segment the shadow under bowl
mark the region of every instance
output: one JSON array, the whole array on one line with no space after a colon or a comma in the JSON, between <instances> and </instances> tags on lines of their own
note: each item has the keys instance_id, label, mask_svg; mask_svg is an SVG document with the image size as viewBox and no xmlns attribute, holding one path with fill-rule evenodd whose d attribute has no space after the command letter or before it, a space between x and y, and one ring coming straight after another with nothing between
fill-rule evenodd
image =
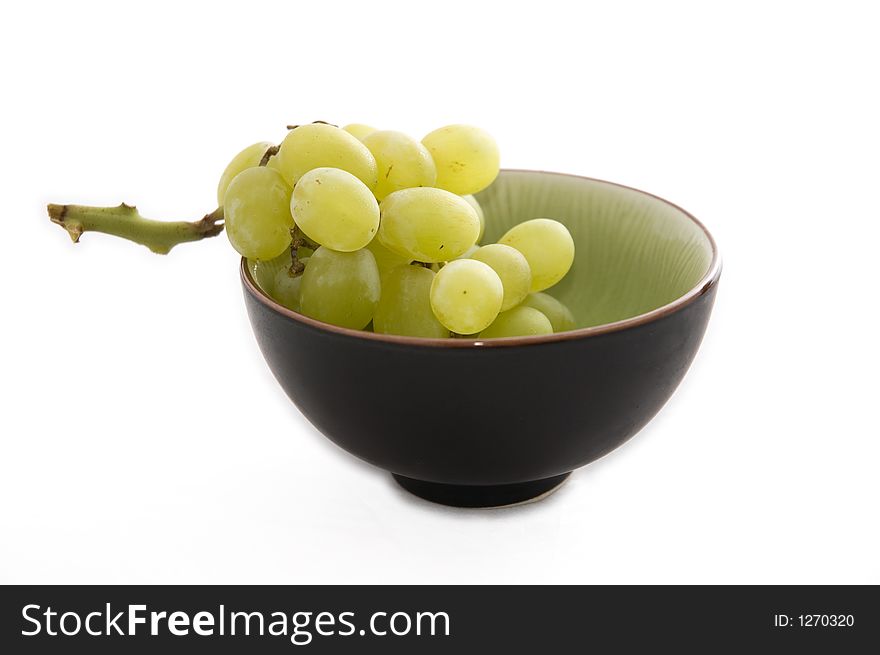
<instances>
[{"instance_id":1,"label":"shadow under bowl","mask_svg":"<svg viewBox=\"0 0 880 655\"><path fill-rule=\"evenodd\" d=\"M574 470L603 456L632 437L660 410L682 380L702 341L716 293L721 267L716 245L705 227L683 209L648 193L604 181L556 173L504 170L489 188L477 195L488 223L483 243L492 243L514 225L536 217L554 218L568 226L576 245L576 261L564 280L548 291L572 309L579 329L553 335L489 340L459 339L434 340L376 334L327 325L284 308L257 288L243 259L241 270L246 305L254 333L270 369L293 402L319 431L345 450L389 472L406 490L429 500L454 506L483 507L515 504L548 494Z\"/></svg>"}]
</instances>

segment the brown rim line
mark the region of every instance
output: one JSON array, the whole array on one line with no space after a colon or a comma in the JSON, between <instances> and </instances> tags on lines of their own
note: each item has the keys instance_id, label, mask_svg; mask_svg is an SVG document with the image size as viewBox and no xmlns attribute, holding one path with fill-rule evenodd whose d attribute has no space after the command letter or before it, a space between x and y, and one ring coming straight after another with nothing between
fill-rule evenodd
<instances>
[{"instance_id":1,"label":"brown rim line","mask_svg":"<svg viewBox=\"0 0 880 655\"><path fill-rule=\"evenodd\" d=\"M291 319L318 329L358 339L410 346L453 348L474 348L503 347L544 344L602 335L643 325L660 319L682 309L709 291L718 282L721 271L721 260L715 240L705 226L694 216L679 206L657 195L632 187L596 178L556 172L521 169L502 169L501 172L522 173L535 173L571 177L628 189L660 201L680 211L698 226L708 239L712 252L712 258L707 271L695 286L674 301L645 313L615 322L547 335L485 339L448 338L444 339L413 337L382 334L341 327L319 321L293 311L279 304L264 293L252 279L246 259L242 257L240 267L241 277L248 291L270 309Z\"/></svg>"}]
</instances>

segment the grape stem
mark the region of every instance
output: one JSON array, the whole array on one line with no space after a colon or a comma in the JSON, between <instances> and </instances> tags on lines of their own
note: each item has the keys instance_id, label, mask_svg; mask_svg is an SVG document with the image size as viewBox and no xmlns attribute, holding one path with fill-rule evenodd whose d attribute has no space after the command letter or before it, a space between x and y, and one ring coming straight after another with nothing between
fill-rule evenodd
<instances>
[{"instance_id":1,"label":"grape stem","mask_svg":"<svg viewBox=\"0 0 880 655\"><path fill-rule=\"evenodd\" d=\"M338 127L337 125L321 120L317 120L312 122L312 124L320 124L329 125L333 127ZM287 125L286 128L288 130L293 130L301 126L299 125Z\"/></svg>"},{"instance_id":2,"label":"grape stem","mask_svg":"<svg viewBox=\"0 0 880 655\"><path fill-rule=\"evenodd\" d=\"M307 247L316 250L319 246L308 238L302 231L299 226L295 226L291 231L291 239L290 253L292 262L288 272L291 277L295 277L303 273L305 266L298 258L298 249L302 247Z\"/></svg>"},{"instance_id":3,"label":"grape stem","mask_svg":"<svg viewBox=\"0 0 880 655\"><path fill-rule=\"evenodd\" d=\"M78 205L67 205L49 204L47 209L50 220L66 230L74 243L78 243L82 234L88 231L99 232L123 238L145 246L156 254L166 254L175 246L181 243L196 241L218 235L223 229L223 208L218 208L201 219L193 222L179 221L170 222L153 220L141 216L136 207L123 203L114 207L101 207Z\"/></svg>"},{"instance_id":4,"label":"grape stem","mask_svg":"<svg viewBox=\"0 0 880 655\"><path fill-rule=\"evenodd\" d=\"M264 154L260 162L259 161L259 166L266 166L271 158L276 155L280 151L280 146L274 145L270 146Z\"/></svg>"}]
</instances>

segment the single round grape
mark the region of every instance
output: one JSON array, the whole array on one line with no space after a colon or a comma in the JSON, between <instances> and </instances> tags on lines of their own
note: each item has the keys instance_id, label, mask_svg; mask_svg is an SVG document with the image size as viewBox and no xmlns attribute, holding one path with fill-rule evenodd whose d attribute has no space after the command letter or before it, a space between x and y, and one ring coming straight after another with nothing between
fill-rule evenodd
<instances>
[{"instance_id":1,"label":"single round grape","mask_svg":"<svg viewBox=\"0 0 880 655\"><path fill-rule=\"evenodd\" d=\"M279 153L275 157L277 167L289 184L295 185L302 176L315 168L330 167L342 169L356 176L372 190L377 184L377 171L375 158L364 144L345 130L326 124L314 123L300 126L288 132L280 147Z\"/></svg>"},{"instance_id":2,"label":"single round grape","mask_svg":"<svg viewBox=\"0 0 880 655\"><path fill-rule=\"evenodd\" d=\"M350 252L363 248L372 240L379 226L379 206L370 189L351 173L337 168L316 168L303 175L294 188L291 201L291 209L296 225L312 240L331 249L343 252Z\"/></svg>"},{"instance_id":3,"label":"single round grape","mask_svg":"<svg viewBox=\"0 0 880 655\"><path fill-rule=\"evenodd\" d=\"M300 312L300 295L301 285L304 273L297 275L291 275L290 268L290 261L288 258L288 265L283 267L279 267L275 274L272 290L270 296L280 304L294 311ZM298 262L305 265L309 262L309 257L298 258Z\"/></svg>"},{"instance_id":4,"label":"single round grape","mask_svg":"<svg viewBox=\"0 0 880 655\"><path fill-rule=\"evenodd\" d=\"M477 240L477 244L479 244L483 237L485 229L485 216L482 208L476 198L470 194L462 196L475 210L480 221L480 231Z\"/></svg>"},{"instance_id":5,"label":"single round grape","mask_svg":"<svg viewBox=\"0 0 880 655\"><path fill-rule=\"evenodd\" d=\"M524 336L546 335L553 333L552 325L547 317L538 310L531 307L519 306L499 314L493 323L479 334L480 339Z\"/></svg>"},{"instance_id":6,"label":"single round grape","mask_svg":"<svg viewBox=\"0 0 880 655\"><path fill-rule=\"evenodd\" d=\"M379 238L384 246L399 254L421 262L440 262L454 259L462 254L475 243L479 230L479 220L473 208L458 195L437 188L421 187L396 191L385 198L381 204L381 220L379 230Z\"/></svg>"},{"instance_id":7,"label":"single round grape","mask_svg":"<svg viewBox=\"0 0 880 655\"><path fill-rule=\"evenodd\" d=\"M396 267L411 263L413 258L401 255L383 246L378 238L374 238L367 246L374 256L381 276Z\"/></svg>"},{"instance_id":8,"label":"single round grape","mask_svg":"<svg viewBox=\"0 0 880 655\"><path fill-rule=\"evenodd\" d=\"M460 195L473 194L489 186L499 174L500 157L497 145L492 136L482 129L467 125L450 125L435 130L423 138L422 142L431 154L437 169L437 186Z\"/></svg>"},{"instance_id":9,"label":"single round grape","mask_svg":"<svg viewBox=\"0 0 880 655\"><path fill-rule=\"evenodd\" d=\"M501 310L505 311L521 303L528 294L531 286L531 272L528 263L523 255L516 249L502 244L491 244L480 248L471 255L472 259L488 264L498 275L502 282L504 289L504 295Z\"/></svg>"},{"instance_id":10,"label":"single round grape","mask_svg":"<svg viewBox=\"0 0 880 655\"><path fill-rule=\"evenodd\" d=\"M344 125L342 129L351 134L356 138L362 141L367 136L373 132L377 131L377 128L368 125L356 123Z\"/></svg>"},{"instance_id":11,"label":"single round grape","mask_svg":"<svg viewBox=\"0 0 880 655\"><path fill-rule=\"evenodd\" d=\"M375 259L369 250L363 249L352 252L339 252L320 246L309 259L300 284L300 312L315 319L338 326L361 330L371 321L380 297L380 278Z\"/></svg>"},{"instance_id":12,"label":"single round grape","mask_svg":"<svg viewBox=\"0 0 880 655\"><path fill-rule=\"evenodd\" d=\"M453 332L460 334L475 334L489 326L495 319L500 311L504 292L502 283L496 272L488 265L472 259L460 259L447 263L434 277L430 292L430 302L435 315L444 326Z\"/></svg>"},{"instance_id":13,"label":"single round grape","mask_svg":"<svg viewBox=\"0 0 880 655\"><path fill-rule=\"evenodd\" d=\"M224 220L227 236L235 249L246 258L268 260L280 255L290 244L293 219L290 211L291 189L277 171L267 167L252 167L241 172L232 181L226 191L224 202Z\"/></svg>"},{"instance_id":14,"label":"single round grape","mask_svg":"<svg viewBox=\"0 0 880 655\"><path fill-rule=\"evenodd\" d=\"M430 291L435 274L430 270L418 265L406 265L397 267L383 275L381 279L381 296L373 318L374 331L378 333L431 338L444 338L449 336L449 331L436 318L430 305Z\"/></svg>"},{"instance_id":15,"label":"single round grape","mask_svg":"<svg viewBox=\"0 0 880 655\"><path fill-rule=\"evenodd\" d=\"M378 171L378 181L374 191L377 199L381 200L394 191L415 187L433 187L436 180L436 169L431 155L421 143L401 132L386 130L372 132L362 139L375 158Z\"/></svg>"},{"instance_id":16,"label":"single round grape","mask_svg":"<svg viewBox=\"0 0 880 655\"><path fill-rule=\"evenodd\" d=\"M562 332L575 329L576 323L573 315L569 308L560 301L547 293L539 292L529 294L523 302L523 306L531 307L540 311L548 318L553 328L553 332Z\"/></svg>"},{"instance_id":17,"label":"single round grape","mask_svg":"<svg viewBox=\"0 0 880 655\"><path fill-rule=\"evenodd\" d=\"M217 189L217 196L218 206L223 206L226 190L233 179L241 172L245 169L258 166L267 150L274 145L269 142L259 142L249 146L238 153L228 164L220 178Z\"/></svg>"},{"instance_id":18,"label":"single round grape","mask_svg":"<svg viewBox=\"0 0 880 655\"><path fill-rule=\"evenodd\" d=\"M521 223L510 229L498 242L514 247L524 255L529 264L532 275L531 292L541 291L554 285L565 276L574 261L575 249L574 242L567 228L560 222L545 218L538 218Z\"/></svg>"}]
</instances>

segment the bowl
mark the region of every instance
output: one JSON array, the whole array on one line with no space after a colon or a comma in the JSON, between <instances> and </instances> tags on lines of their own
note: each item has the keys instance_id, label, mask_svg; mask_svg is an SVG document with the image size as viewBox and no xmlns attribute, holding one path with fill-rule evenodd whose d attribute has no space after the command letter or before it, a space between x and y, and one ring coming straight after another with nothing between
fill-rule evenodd
<instances>
[{"instance_id":1,"label":"bowl","mask_svg":"<svg viewBox=\"0 0 880 655\"><path fill-rule=\"evenodd\" d=\"M721 267L716 245L706 228L686 211L656 196L618 184L565 174L504 169L493 184L477 196L486 216L485 244L493 242L514 224L536 217L556 218L569 228L576 244L576 260L566 278L548 291L570 307L580 328L552 335L490 340L412 338L352 330L322 323L282 307L259 289L242 260L241 275L248 314L260 348L274 376L297 407L321 433L348 452L393 474L395 480L414 495L443 504L466 507L506 506L539 498L554 490L574 470L602 457L635 435L660 410L682 380L700 345L716 294Z\"/></svg>"}]
</instances>

